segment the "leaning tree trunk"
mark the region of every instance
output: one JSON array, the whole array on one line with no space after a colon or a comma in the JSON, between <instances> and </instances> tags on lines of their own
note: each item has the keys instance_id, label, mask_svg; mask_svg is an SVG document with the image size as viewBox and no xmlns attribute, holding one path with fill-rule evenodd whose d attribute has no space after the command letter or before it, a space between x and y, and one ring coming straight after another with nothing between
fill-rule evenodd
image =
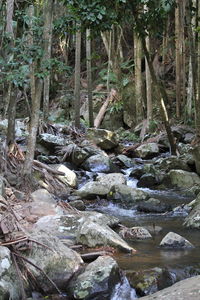
<instances>
[{"instance_id":1,"label":"leaning tree trunk","mask_svg":"<svg viewBox=\"0 0 200 300\"><path fill-rule=\"evenodd\" d=\"M28 176L29 178L32 170L32 166L34 158L35 149L37 132L38 128L39 117L40 109L41 96L42 92L42 87L43 83L41 79L36 79L35 84L36 82L35 90L35 94L32 99L32 104L31 117L29 129L29 134L28 138L26 155L24 165L23 174Z\"/></svg>"},{"instance_id":2,"label":"leaning tree trunk","mask_svg":"<svg viewBox=\"0 0 200 300\"><path fill-rule=\"evenodd\" d=\"M159 83L157 78L156 77L152 62L147 48L145 38L141 36L141 40L144 53L148 63L150 72L152 79L153 84L160 99L160 111L163 122L164 123L168 138L172 154L175 155L177 154L176 144L175 141L169 122L168 114L165 103L169 102L168 101L166 91L165 91L163 86Z\"/></svg>"},{"instance_id":3,"label":"leaning tree trunk","mask_svg":"<svg viewBox=\"0 0 200 300\"><path fill-rule=\"evenodd\" d=\"M142 120L143 108L143 99L142 94L143 96L142 87L142 71L141 67L142 51L141 41L135 32L134 37L134 53L135 71L135 84L136 110L136 124L140 122Z\"/></svg>"},{"instance_id":4,"label":"leaning tree trunk","mask_svg":"<svg viewBox=\"0 0 200 300\"><path fill-rule=\"evenodd\" d=\"M48 61L50 60L51 56L52 34L52 30L53 10L53 4L54 0L45 0L44 5L43 13L44 17L44 31L43 35L44 41L44 52L43 61L49 62ZM44 79L43 99L43 113L44 121L47 121L49 113L49 100L50 80L50 74L48 74Z\"/></svg>"},{"instance_id":5,"label":"leaning tree trunk","mask_svg":"<svg viewBox=\"0 0 200 300\"><path fill-rule=\"evenodd\" d=\"M153 109L152 100L152 83L151 76L147 60L145 57L145 61L146 77L146 90L147 108L147 120L148 124L147 127L149 127L150 120L151 122L152 120ZM150 53L150 38L148 35L146 38L147 49Z\"/></svg>"},{"instance_id":6,"label":"leaning tree trunk","mask_svg":"<svg viewBox=\"0 0 200 300\"><path fill-rule=\"evenodd\" d=\"M81 64L80 66L81 60L81 31L79 30L77 30L76 35L76 44L75 63L75 87L74 94L75 100L74 104L75 118L75 127L80 128L80 76Z\"/></svg>"},{"instance_id":7,"label":"leaning tree trunk","mask_svg":"<svg viewBox=\"0 0 200 300\"><path fill-rule=\"evenodd\" d=\"M91 57L91 42L90 29L87 29L86 32L86 50L87 68L87 79L88 97L88 101L89 119L89 126L92 127L94 126L93 109L92 89L92 74Z\"/></svg>"}]
</instances>

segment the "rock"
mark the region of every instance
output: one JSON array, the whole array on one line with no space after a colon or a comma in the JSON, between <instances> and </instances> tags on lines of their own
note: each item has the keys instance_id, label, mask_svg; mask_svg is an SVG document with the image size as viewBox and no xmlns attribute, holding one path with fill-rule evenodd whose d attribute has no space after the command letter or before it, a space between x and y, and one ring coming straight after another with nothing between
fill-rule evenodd
<instances>
[{"instance_id":1,"label":"rock","mask_svg":"<svg viewBox=\"0 0 200 300\"><path fill-rule=\"evenodd\" d=\"M200 299L200 276L196 276L188 279L183 280L175 284L174 285L155 293L156 294L146 296L141 299L144 300L191 300L195 300Z\"/></svg>"},{"instance_id":2,"label":"rock","mask_svg":"<svg viewBox=\"0 0 200 300\"><path fill-rule=\"evenodd\" d=\"M52 215L63 214L63 211L61 207L57 206L57 204L55 200L54 200L52 196L47 190L43 189L39 189L37 190L31 194L31 199L32 197L33 202L29 203L27 203L23 206L28 210L30 215L34 215L38 217L49 215Z\"/></svg>"},{"instance_id":3,"label":"rock","mask_svg":"<svg viewBox=\"0 0 200 300\"><path fill-rule=\"evenodd\" d=\"M64 176L58 175L57 176L61 182L62 181L65 185L72 187L76 187L77 185L77 177L74 171L71 170L64 165L62 164L60 165L51 165L51 167L52 167L59 171L64 173L65 174Z\"/></svg>"},{"instance_id":4,"label":"rock","mask_svg":"<svg viewBox=\"0 0 200 300\"><path fill-rule=\"evenodd\" d=\"M143 144L136 148L135 151L136 155L139 156L139 157L144 159L151 158L158 155L159 153L159 148L157 143L145 143L147 144Z\"/></svg>"},{"instance_id":5,"label":"rock","mask_svg":"<svg viewBox=\"0 0 200 300\"><path fill-rule=\"evenodd\" d=\"M88 159L86 159L82 165L83 168L88 171L95 172L100 172L107 173L114 172L115 170L115 168L111 161L109 157L104 153L105 154L99 154L90 156Z\"/></svg>"},{"instance_id":6,"label":"rock","mask_svg":"<svg viewBox=\"0 0 200 300\"><path fill-rule=\"evenodd\" d=\"M147 193L143 191L136 188L132 188L123 184L118 184L120 185L114 185L111 189L108 195L108 199L112 200L115 203L119 203L122 207L126 208L130 208L134 206L137 202L145 200L149 197Z\"/></svg>"},{"instance_id":7,"label":"rock","mask_svg":"<svg viewBox=\"0 0 200 300\"><path fill-rule=\"evenodd\" d=\"M104 128L108 130L115 131L124 126L123 119L123 111L119 111L111 112L107 111L102 122L100 126L100 128Z\"/></svg>"},{"instance_id":8,"label":"rock","mask_svg":"<svg viewBox=\"0 0 200 300\"><path fill-rule=\"evenodd\" d=\"M144 172L144 166L138 165L140 166L135 166L131 172L129 176L132 177L134 177L138 179L143 175L144 175L145 170Z\"/></svg>"},{"instance_id":9,"label":"rock","mask_svg":"<svg viewBox=\"0 0 200 300\"><path fill-rule=\"evenodd\" d=\"M84 221L79 227L76 242L80 243L89 247L105 246L109 246L114 247L126 252L132 252L134 251L124 240L123 241L119 235L107 226L100 225L94 222L88 221Z\"/></svg>"},{"instance_id":10,"label":"rock","mask_svg":"<svg viewBox=\"0 0 200 300\"><path fill-rule=\"evenodd\" d=\"M194 140L195 136L195 134L193 133L186 133L184 139L184 143L190 143Z\"/></svg>"},{"instance_id":11,"label":"rock","mask_svg":"<svg viewBox=\"0 0 200 300\"><path fill-rule=\"evenodd\" d=\"M81 147L80 147L73 143L70 143L70 144L66 146L62 149L62 153L64 154L66 161L68 161L72 163L77 166L79 166L91 155L88 151ZM67 152L67 156L66 154Z\"/></svg>"},{"instance_id":12,"label":"rock","mask_svg":"<svg viewBox=\"0 0 200 300\"><path fill-rule=\"evenodd\" d=\"M21 120L19 119L15 121L15 136L18 137L25 136L23 135L28 135L27 125ZM8 126L8 120L6 119L0 121L0 134L2 135L6 135Z\"/></svg>"},{"instance_id":13,"label":"rock","mask_svg":"<svg viewBox=\"0 0 200 300\"><path fill-rule=\"evenodd\" d=\"M151 234L150 234L146 228L142 227L134 227L128 228L124 226L123 226L119 233L124 239L137 240L142 240L152 238Z\"/></svg>"},{"instance_id":14,"label":"rock","mask_svg":"<svg viewBox=\"0 0 200 300\"><path fill-rule=\"evenodd\" d=\"M181 157L173 156L169 156L171 157L161 158L157 159L156 161L156 165L161 169L166 172L168 172L173 169L174 170L179 170L190 171L190 169L186 161L185 160L180 158Z\"/></svg>"},{"instance_id":15,"label":"rock","mask_svg":"<svg viewBox=\"0 0 200 300\"><path fill-rule=\"evenodd\" d=\"M166 269L157 268L153 268L153 269L139 271L137 272L132 271L126 272L126 276L127 276L132 286L136 289L137 293L141 296L152 294L156 292L161 289L171 286L174 282L173 275Z\"/></svg>"},{"instance_id":16,"label":"rock","mask_svg":"<svg viewBox=\"0 0 200 300\"><path fill-rule=\"evenodd\" d=\"M4 197L5 195L5 189L4 180L3 176L0 175L0 196Z\"/></svg>"},{"instance_id":17,"label":"rock","mask_svg":"<svg viewBox=\"0 0 200 300\"><path fill-rule=\"evenodd\" d=\"M159 245L161 248L172 249L187 249L194 248L194 246L187 240L181 236L173 232L169 232L162 240Z\"/></svg>"},{"instance_id":18,"label":"rock","mask_svg":"<svg viewBox=\"0 0 200 300\"><path fill-rule=\"evenodd\" d=\"M121 155L119 155L115 158L119 161L120 161L121 164L126 167L129 168L133 166L133 162L132 162L131 158L130 158L125 155L119 154Z\"/></svg>"},{"instance_id":19,"label":"rock","mask_svg":"<svg viewBox=\"0 0 200 300\"><path fill-rule=\"evenodd\" d=\"M179 125L177 126L172 126L172 128L171 128L174 135L177 140L177 141L182 142L185 140L186 133L187 134L193 134L194 136L194 129L191 128L191 127L183 125Z\"/></svg>"},{"instance_id":20,"label":"rock","mask_svg":"<svg viewBox=\"0 0 200 300\"><path fill-rule=\"evenodd\" d=\"M73 200L75 201L71 201L70 204L71 207L75 208L80 211L84 211L86 208L86 207L83 201L81 200Z\"/></svg>"},{"instance_id":21,"label":"rock","mask_svg":"<svg viewBox=\"0 0 200 300\"><path fill-rule=\"evenodd\" d=\"M109 256L104 256L98 258L93 262L86 266L85 270L80 274L71 282L70 287L71 293L74 299L85 299L92 300L103 299L108 300L110 299L115 287L121 280L122 276L118 265L114 259Z\"/></svg>"},{"instance_id":22,"label":"rock","mask_svg":"<svg viewBox=\"0 0 200 300\"><path fill-rule=\"evenodd\" d=\"M44 146L51 151L52 151L56 148L54 147L60 146L64 146L66 143L65 139L63 137L52 135L54 134L42 133L44 134L40 134L39 137L38 142L42 145Z\"/></svg>"},{"instance_id":23,"label":"rock","mask_svg":"<svg viewBox=\"0 0 200 300\"><path fill-rule=\"evenodd\" d=\"M170 170L169 175L172 185L174 185L180 188L189 188L196 184L200 185L200 178L196 173L184 171L182 170Z\"/></svg>"},{"instance_id":24,"label":"rock","mask_svg":"<svg viewBox=\"0 0 200 300\"><path fill-rule=\"evenodd\" d=\"M68 213L67 215L51 215L42 217L36 222L35 227L40 230L44 231L63 240L64 240L65 244L72 244L72 241L76 239L77 231L80 225L81 224L86 221L90 221L99 224L99 226L106 225L111 227L115 227L120 221L115 217L93 211L83 211L78 214L76 212L72 213Z\"/></svg>"},{"instance_id":25,"label":"rock","mask_svg":"<svg viewBox=\"0 0 200 300\"><path fill-rule=\"evenodd\" d=\"M118 145L118 143L117 138L115 133L111 131L103 129L89 128L87 131L87 138L93 142L103 150L109 150L117 147Z\"/></svg>"},{"instance_id":26,"label":"rock","mask_svg":"<svg viewBox=\"0 0 200 300\"><path fill-rule=\"evenodd\" d=\"M109 188L112 188L113 184L114 185L126 184L126 179L124 175L120 173L112 173L104 175L103 174L98 176L96 179L99 183L104 184L109 186Z\"/></svg>"},{"instance_id":27,"label":"rock","mask_svg":"<svg viewBox=\"0 0 200 300\"><path fill-rule=\"evenodd\" d=\"M137 207L137 210L141 212L150 213L163 213L171 211L172 209L171 205L166 204L162 203L158 204L160 205L152 203L147 201L147 202L140 203Z\"/></svg>"},{"instance_id":28,"label":"rock","mask_svg":"<svg viewBox=\"0 0 200 300\"><path fill-rule=\"evenodd\" d=\"M97 195L98 196L102 197L107 195L109 193L110 189L109 185L98 182L88 182L78 190L76 192L77 195L82 198L89 199L95 199Z\"/></svg>"},{"instance_id":29,"label":"rock","mask_svg":"<svg viewBox=\"0 0 200 300\"><path fill-rule=\"evenodd\" d=\"M192 154L194 159L197 173L198 174L200 175L200 149L199 145L198 145L194 147L191 151Z\"/></svg>"},{"instance_id":30,"label":"rock","mask_svg":"<svg viewBox=\"0 0 200 300\"><path fill-rule=\"evenodd\" d=\"M163 229L161 229L163 228L159 226L155 226L154 224L152 225L148 225L144 227L153 235L156 235L160 233L160 231L161 233Z\"/></svg>"},{"instance_id":31,"label":"rock","mask_svg":"<svg viewBox=\"0 0 200 300\"><path fill-rule=\"evenodd\" d=\"M160 183L160 182L157 181L154 175L150 174L145 174L141 176L137 184L138 187L152 187Z\"/></svg>"},{"instance_id":32,"label":"rock","mask_svg":"<svg viewBox=\"0 0 200 300\"><path fill-rule=\"evenodd\" d=\"M200 195L199 193L197 197L194 202L193 200L192 203L189 205L193 208L192 209L190 213L186 218L184 222L184 226L191 228L194 228L199 229L200 227Z\"/></svg>"}]
</instances>

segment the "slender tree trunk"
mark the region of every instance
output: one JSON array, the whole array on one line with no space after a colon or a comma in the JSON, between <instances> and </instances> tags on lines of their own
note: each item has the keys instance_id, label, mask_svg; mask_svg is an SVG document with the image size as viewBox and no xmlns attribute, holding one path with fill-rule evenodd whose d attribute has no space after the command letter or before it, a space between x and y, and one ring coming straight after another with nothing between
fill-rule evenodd
<instances>
[{"instance_id":1,"label":"slender tree trunk","mask_svg":"<svg viewBox=\"0 0 200 300\"><path fill-rule=\"evenodd\" d=\"M142 94L143 96L142 89L142 73L141 66L142 50L141 41L138 37L136 33L134 35L134 53L135 71L135 88L136 106L136 124L137 124L142 120L143 116L143 99Z\"/></svg>"},{"instance_id":2,"label":"slender tree trunk","mask_svg":"<svg viewBox=\"0 0 200 300\"><path fill-rule=\"evenodd\" d=\"M14 93L14 90L12 90L12 96L11 94L10 99L8 107L8 122L7 137L6 142L8 147L11 148L14 143L15 139L15 126L16 108L16 99L13 93Z\"/></svg>"},{"instance_id":3,"label":"slender tree trunk","mask_svg":"<svg viewBox=\"0 0 200 300\"><path fill-rule=\"evenodd\" d=\"M181 80L182 62L182 42L181 37L182 39L181 32L181 5L180 1L183 1L181 0L176 0L175 17L175 23L176 49L176 115L179 119L180 118L181 112L180 113L181 107Z\"/></svg>"},{"instance_id":4,"label":"slender tree trunk","mask_svg":"<svg viewBox=\"0 0 200 300\"><path fill-rule=\"evenodd\" d=\"M92 90L92 76L91 59L91 42L90 29L87 29L86 32L86 50L87 68L87 79L88 95L88 99L89 117L89 126L92 127L94 126L93 108Z\"/></svg>"},{"instance_id":5,"label":"slender tree trunk","mask_svg":"<svg viewBox=\"0 0 200 300\"><path fill-rule=\"evenodd\" d=\"M49 61L51 57L52 34L52 30L53 10L53 6L54 0L45 0L43 8L44 22L44 35L43 33L44 41L44 54L43 61ZM47 121L49 113L49 100L50 80L50 74L44 78L43 103L43 112L44 120Z\"/></svg>"},{"instance_id":6,"label":"slender tree trunk","mask_svg":"<svg viewBox=\"0 0 200 300\"><path fill-rule=\"evenodd\" d=\"M150 72L152 79L153 84L156 89L158 95L160 99L160 111L162 119L164 123L168 138L172 154L174 155L178 154L176 152L176 145L175 141L169 122L168 114L165 103L167 103L167 95L165 91L163 86L159 83L156 77L152 62L146 45L145 39L142 37L141 36L141 40L144 53L148 63Z\"/></svg>"},{"instance_id":7,"label":"slender tree trunk","mask_svg":"<svg viewBox=\"0 0 200 300\"><path fill-rule=\"evenodd\" d=\"M187 99L185 113L185 119L186 123L187 121L192 119L192 108L193 92L193 87L194 81L193 83L192 69L192 65L191 58L190 56L189 65L188 79L187 94Z\"/></svg>"},{"instance_id":8,"label":"slender tree trunk","mask_svg":"<svg viewBox=\"0 0 200 300\"><path fill-rule=\"evenodd\" d=\"M149 123L152 119L153 106L152 105L152 83L151 76L148 63L146 58L145 56L145 60L146 78L146 90L147 108L147 120L148 124L147 128L149 125ZM147 35L146 40L147 49L150 53L150 37L148 36Z\"/></svg>"},{"instance_id":9,"label":"slender tree trunk","mask_svg":"<svg viewBox=\"0 0 200 300\"><path fill-rule=\"evenodd\" d=\"M197 121L196 122L197 134L199 138L200 136L200 107L199 107L200 105L200 31L198 31L197 42L198 40L198 53L197 57L198 59L197 63L198 69L197 67L198 73L197 90L197 106L198 104L199 109L196 116ZM198 19L198 28L200 28L200 4L198 0L197 3L197 9Z\"/></svg>"},{"instance_id":10,"label":"slender tree trunk","mask_svg":"<svg viewBox=\"0 0 200 300\"><path fill-rule=\"evenodd\" d=\"M76 44L75 63L75 88L74 92L75 102L75 127L80 128L80 78L81 64L80 66L81 60L81 34L80 30L77 30L76 35Z\"/></svg>"},{"instance_id":11,"label":"slender tree trunk","mask_svg":"<svg viewBox=\"0 0 200 300\"><path fill-rule=\"evenodd\" d=\"M40 108L41 96L43 83L41 79L36 79L35 83L36 83L35 91L35 95L32 99L32 103L31 118L30 123L28 140L27 145L27 150L24 165L23 174L26 175L30 176L31 174L34 157L36 141L38 127Z\"/></svg>"},{"instance_id":12,"label":"slender tree trunk","mask_svg":"<svg viewBox=\"0 0 200 300\"><path fill-rule=\"evenodd\" d=\"M14 0L7 0L6 5L6 32L10 34L12 38L14 37L13 26L13 18L14 4Z\"/></svg>"}]
</instances>

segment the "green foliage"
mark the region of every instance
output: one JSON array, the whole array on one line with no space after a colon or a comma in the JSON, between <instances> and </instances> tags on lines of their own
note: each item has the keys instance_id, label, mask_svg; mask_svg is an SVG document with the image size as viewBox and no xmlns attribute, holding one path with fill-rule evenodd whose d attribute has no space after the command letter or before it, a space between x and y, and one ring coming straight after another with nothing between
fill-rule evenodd
<instances>
[{"instance_id":1,"label":"green foliage","mask_svg":"<svg viewBox=\"0 0 200 300\"><path fill-rule=\"evenodd\" d=\"M123 109L123 102L121 101L117 101L113 103L109 109L110 114L116 113L122 111Z\"/></svg>"},{"instance_id":2,"label":"green foliage","mask_svg":"<svg viewBox=\"0 0 200 300\"><path fill-rule=\"evenodd\" d=\"M107 81L108 79L110 83L117 83L117 78L115 73L111 70L110 71L108 75L108 70L104 68L104 69L101 70L98 74L101 79L101 83L103 81L105 84Z\"/></svg>"},{"instance_id":3,"label":"green foliage","mask_svg":"<svg viewBox=\"0 0 200 300\"><path fill-rule=\"evenodd\" d=\"M123 130L120 132L118 132L120 139L132 142L137 142L139 139L137 135L133 132L127 130Z\"/></svg>"}]
</instances>

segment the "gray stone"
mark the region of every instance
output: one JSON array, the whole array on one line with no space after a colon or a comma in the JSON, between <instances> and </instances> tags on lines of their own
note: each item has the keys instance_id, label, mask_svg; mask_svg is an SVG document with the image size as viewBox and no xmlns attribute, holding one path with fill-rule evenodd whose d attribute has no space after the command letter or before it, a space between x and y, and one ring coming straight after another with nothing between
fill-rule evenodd
<instances>
[{"instance_id":1,"label":"gray stone","mask_svg":"<svg viewBox=\"0 0 200 300\"><path fill-rule=\"evenodd\" d=\"M125 155L119 154L121 155L119 155L116 157L118 161L119 160L122 164L122 165L128 168L132 167L133 166L133 162L132 162L131 158L130 158Z\"/></svg>"},{"instance_id":2,"label":"gray stone","mask_svg":"<svg viewBox=\"0 0 200 300\"><path fill-rule=\"evenodd\" d=\"M118 145L118 143L117 138L115 133L111 131L103 129L89 128L87 132L87 138L93 142L102 149L105 150L109 150L117 147Z\"/></svg>"},{"instance_id":3,"label":"gray stone","mask_svg":"<svg viewBox=\"0 0 200 300\"><path fill-rule=\"evenodd\" d=\"M126 179L124 175L120 173L112 173L104 175L99 175L96 179L98 182L104 185L104 184L109 186L109 188L112 188L113 184L114 185L126 184Z\"/></svg>"},{"instance_id":4,"label":"gray stone","mask_svg":"<svg viewBox=\"0 0 200 300\"><path fill-rule=\"evenodd\" d=\"M184 226L191 228L193 228L200 229L200 194L198 194L197 198L190 203L189 205L192 209L190 213L186 218L184 222Z\"/></svg>"},{"instance_id":5,"label":"gray stone","mask_svg":"<svg viewBox=\"0 0 200 300\"><path fill-rule=\"evenodd\" d=\"M109 157L105 154L96 154L98 155L93 155L86 159L82 165L83 168L88 171L97 172L101 172L108 173L113 171L113 168L112 163Z\"/></svg>"},{"instance_id":6,"label":"gray stone","mask_svg":"<svg viewBox=\"0 0 200 300\"><path fill-rule=\"evenodd\" d=\"M19 119L15 121L15 136L18 137L26 135L28 135L27 125L21 120ZM5 135L6 135L8 126L8 120L6 119L0 121L0 134Z\"/></svg>"},{"instance_id":7,"label":"gray stone","mask_svg":"<svg viewBox=\"0 0 200 300\"><path fill-rule=\"evenodd\" d=\"M67 161L71 162L77 166L79 166L91 155L88 151L81 147L80 147L73 143L68 144L70 145L65 146L62 150L62 154L64 154L66 161ZM67 152L67 156L66 154Z\"/></svg>"},{"instance_id":8,"label":"gray stone","mask_svg":"<svg viewBox=\"0 0 200 300\"><path fill-rule=\"evenodd\" d=\"M200 148L198 144L197 146L196 146L191 150L195 163L196 169L198 174L200 175Z\"/></svg>"},{"instance_id":9,"label":"gray stone","mask_svg":"<svg viewBox=\"0 0 200 300\"><path fill-rule=\"evenodd\" d=\"M173 232L169 232L162 240L159 245L161 248L172 249L187 249L194 248L194 246L187 240L183 237Z\"/></svg>"},{"instance_id":10,"label":"gray stone","mask_svg":"<svg viewBox=\"0 0 200 300\"><path fill-rule=\"evenodd\" d=\"M114 247L126 252L133 252L134 250L115 232L107 226L103 226L93 222L89 221L84 221L80 226L78 230L77 239L76 238L77 243L80 243L89 247L105 246L109 246Z\"/></svg>"},{"instance_id":11,"label":"gray stone","mask_svg":"<svg viewBox=\"0 0 200 300\"><path fill-rule=\"evenodd\" d=\"M86 207L83 201L81 200L73 200L75 201L71 201L70 204L71 207L75 208L80 211L84 211L86 208Z\"/></svg>"},{"instance_id":12,"label":"gray stone","mask_svg":"<svg viewBox=\"0 0 200 300\"><path fill-rule=\"evenodd\" d=\"M158 182L154 175L150 174L145 174L141 176L137 184L138 187L152 187L157 185L161 182Z\"/></svg>"},{"instance_id":13,"label":"gray stone","mask_svg":"<svg viewBox=\"0 0 200 300\"><path fill-rule=\"evenodd\" d=\"M103 299L107 300L111 299L111 295L114 290L115 286L120 282L122 276L119 268L115 260L109 256L104 256L98 258L93 262L86 266L85 270L80 274L76 278L76 279L72 281L71 286L71 293L74 299L88 299L86 300Z\"/></svg>"},{"instance_id":14,"label":"gray stone","mask_svg":"<svg viewBox=\"0 0 200 300\"><path fill-rule=\"evenodd\" d=\"M137 155L141 158L145 159L146 158L151 158L158 155L159 153L159 148L157 143L145 143L147 144L143 144L136 148L135 151L136 155Z\"/></svg>"},{"instance_id":15,"label":"gray stone","mask_svg":"<svg viewBox=\"0 0 200 300\"><path fill-rule=\"evenodd\" d=\"M97 198L95 197L97 196L105 196L109 193L110 189L109 185L104 183L104 184L100 182L88 182L78 190L77 189L76 194L82 198L91 199Z\"/></svg>"},{"instance_id":16,"label":"gray stone","mask_svg":"<svg viewBox=\"0 0 200 300\"><path fill-rule=\"evenodd\" d=\"M64 146L66 143L65 139L63 137L52 135L54 134L43 133L42 135L41 133L38 139L38 142L42 145L46 147L47 149L51 150L55 149L56 146Z\"/></svg>"},{"instance_id":17,"label":"gray stone","mask_svg":"<svg viewBox=\"0 0 200 300\"><path fill-rule=\"evenodd\" d=\"M189 188L195 185L196 184L200 184L200 178L196 173L184 171L182 170L170 170L169 175L172 185L174 185L180 188Z\"/></svg>"},{"instance_id":18,"label":"gray stone","mask_svg":"<svg viewBox=\"0 0 200 300\"><path fill-rule=\"evenodd\" d=\"M119 233L122 238L132 240L142 240L152 238L151 234L149 232L146 228L142 227L134 227L128 228L124 226L123 226Z\"/></svg>"},{"instance_id":19,"label":"gray stone","mask_svg":"<svg viewBox=\"0 0 200 300\"><path fill-rule=\"evenodd\" d=\"M200 276L196 276L188 279L183 280L175 284L174 285L164 289L161 291L154 293L156 294L146 296L140 299L145 300L191 300L195 300L200 299Z\"/></svg>"},{"instance_id":20,"label":"gray stone","mask_svg":"<svg viewBox=\"0 0 200 300\"><path fill-rule=\"evenodd\" d=\"M128 186L123 184L118 184L120 185L114 185L111 189L108 195L108 199L112 200L115 203L119 203L122 207L126 208L130 208L134 206L137 202L145 200L149 198L148 194L145 192L141 190L136 188L132 188Z\"/></svg>"},{"instance_id":21,"label":"gray stone","mask_svg":"<svg viewBox=\"0 0 200 300\"><path fill-rule=\"evenodd\" d=\"M4 197L5 195L5 189L4 180L3 176L0 175L0 196Z\"/></svg>"},{"instance_id":22,"label":"gray stone","mask_svg":"<svg viewBox=\"0 0 200 300\"><path fill-rule=\"evenodd\" d=\"M169 156L171 157L161 158L157 159L156 162L156 166L157 164L159 168L166 172L168 172L173 169L174 170L176 169L181 170L190 171L190 169L186 161L180 158L181 157L173 156Z\"/></svg>"},{"instance_id":23,"label":"gray stone","mask_svg":"<svg viewBox=\"0 0 200 300\"><path fill-rule=\"evenodd\" d=\"M77 177L74 171L71 170L64 165L62 164L58 164L60 165L51 165L51 167L52 167L59 171L64 173L65 174L64 176L58 175L55 176L58 177L60 181L61 181L66 185L72 187L76 187L77 185Z\"/></svg>"}]
</instances>

